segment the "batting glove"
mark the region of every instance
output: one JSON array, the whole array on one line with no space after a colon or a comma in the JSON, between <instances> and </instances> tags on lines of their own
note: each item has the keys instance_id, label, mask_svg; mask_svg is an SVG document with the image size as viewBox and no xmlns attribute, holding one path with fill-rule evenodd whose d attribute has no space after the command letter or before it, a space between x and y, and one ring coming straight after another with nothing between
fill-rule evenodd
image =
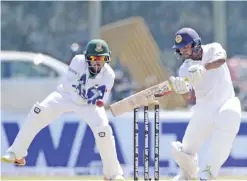
<instances>
[{"instance_id":1,"label":"batting glove","mask_svg":"<svg viewBox=\"0 0 247 181\"><path fill-rule=\"evenodd\" d=\"M206 71L205 67L202 65L193 65L188 68L189 76L188 78L191 84L194 86L201 82L202 76Z\"/></svg>"},{"instance_id":2,"label":"batting glove","mask_svg":"<svg viewBox=\"0 0 247 181\"><path fill-rule=\"evenodd\" d=\"M188 82L186 82L183 78L177 77L170 76L172 77L169 78L172 84L173 89L176 93L181 94L185 94L189 92L189 86Z\"/></svg>"}]
</instances>

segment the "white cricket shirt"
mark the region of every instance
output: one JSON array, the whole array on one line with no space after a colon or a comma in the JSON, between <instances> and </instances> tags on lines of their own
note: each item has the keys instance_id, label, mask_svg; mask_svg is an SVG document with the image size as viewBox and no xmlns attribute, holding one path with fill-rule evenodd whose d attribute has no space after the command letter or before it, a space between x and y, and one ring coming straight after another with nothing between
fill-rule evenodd
<instances>
[{"instance_id":1,"label":"white cricket shirt","mask_svg":"<svg viewBox=\"0 0 247 181\"><path fill-rule=\"evenodd\" d=\"M57 90L59 92L64 96L71 100L76 104L88 104L87 99L92 98L93 95L96 100L97 96L101 96L101 98L105 102L106 102L109 96L111 90L113 86L115 77L115 74L111 67L106 62L100 73L99 72L95 78L89 78L89 75L88 64L85 59L85 55L76 55L72 60L66 73L66 74L60 84L58 85ZM95 94L95 87L96 87L100 94ZM96 102L94 101L93 105Z\"/></svg>"},{"instance_id":2,"label":"white cricket shirt","mask_svg":"<svg viewBox=\"0 0 247 181\"><path fill-rule=\"evenodd\" d=\"M226 63L225 63L216 69L206 71L202 76L202 80L198 85L194 85L190 84L193 88L195 91L196 100L197 104L212 104L221 105L227 100L235 96L234 90L230 74L228 67ZM202 45L203 53L202 60L200 61L194 61L190 59L185 60L183 64L181 66L179 70L179 76L182 77L188 77L188 68L192 65L196 64L200 64L202 65L208 62L212 62L216 60L224 58L225 60L226 58L226 52L219 43L212 43L210 44Z\"/></svg>"}]
</instances>

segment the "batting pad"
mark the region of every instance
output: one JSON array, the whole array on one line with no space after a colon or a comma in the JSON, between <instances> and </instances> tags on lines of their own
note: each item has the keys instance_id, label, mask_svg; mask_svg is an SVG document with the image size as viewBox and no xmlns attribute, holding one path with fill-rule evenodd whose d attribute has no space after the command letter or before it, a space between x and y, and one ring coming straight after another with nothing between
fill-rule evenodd
<instances>
[{"instance_id":1,"label":"batting pad","mask_svg":"<svg viewBox=\"0 0 247 181\"><path fill-rule=\"evenodd\" d=\"M116 150L114 137L112 133L112 128L108 125L109 126L105 126L93 128L94 138L95 136L96 144L98 149L103 163L103 167L104 173L107 178L112 178L118 175L123 175L123 171L118 160Z\"/></svg>"},{"instance_id":2,"label":"batting pad","mask_svg":"<svg viewBox=\"0 0 247 181\"><path fill-rule=\"evenodd\" d=\"M198 166L197 155L193 156L185 153L182 151L182 143L180 142L172 142L171 144L172 150L172 154L176 162L183 171L185 175L189 177L190 178L195 178L199 170Z\"/></svg>"}]
</instances>

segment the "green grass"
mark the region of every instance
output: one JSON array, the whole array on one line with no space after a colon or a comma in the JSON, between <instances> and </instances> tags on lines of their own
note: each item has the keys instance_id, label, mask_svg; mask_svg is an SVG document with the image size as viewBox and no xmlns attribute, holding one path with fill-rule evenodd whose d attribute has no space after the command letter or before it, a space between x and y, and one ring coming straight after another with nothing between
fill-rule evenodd
<instances>
[{"instance_id":1,"label":"green grass","mask_svg":"<svg viewBox=\"0 0 247 181\"><path fill-rule=\"evenodd\" d=\"M9 176L11 177L4 176L6 177L1 177L2 180L103 180L103 177L99 177L91 176L93 177L87 176L70 176L72 177L67 176L61 177L63 176L30 176L32 177L24 176L13 177Z\"/></svg>"},{"instance_id":2,"label":"green grass","mask_svg":"<svg viewBox=\"0 0 247 181\"><path fill-rule=\"evenodd\" d=\"M5 177L1 177L1 180L35 180L103 180L103 177L99 177L91 176L93 177L87 176L73 176L69 177L65 176L64 177L60 176L16 176L18 177L10 176L3 176ZM218 177L217 180L247 180L247 176L245 177ZM160 180L167 180L171 179L171 177L161 177ZM133 180L133 178L127 178L127 180ZM141 180L143 180L143 178L138 178Z\"/></svg>"}]
</instances>

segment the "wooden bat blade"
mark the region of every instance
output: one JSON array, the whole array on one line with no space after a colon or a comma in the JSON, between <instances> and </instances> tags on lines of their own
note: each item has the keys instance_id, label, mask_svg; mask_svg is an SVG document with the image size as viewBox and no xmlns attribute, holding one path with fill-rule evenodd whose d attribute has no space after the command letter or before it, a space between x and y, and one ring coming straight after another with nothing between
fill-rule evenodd
<instances>
[{"instance_id":1,"label":"wooden bat blade","mask_svg":"<svg viewBox=\"0 0 247 181\"><path fill-rule=\"evenodd\" d=\"M110 104L110 109L114 117L118 116L126 112L128 112L134 109L134 108L150 104L154 102L154 96L160 94L164 94L162 95L168 94L172 91L172 87L170 85L168 81L166 81L161 83L146 89L128 97L111 105Z\"/></svg>"}]
</instances>

